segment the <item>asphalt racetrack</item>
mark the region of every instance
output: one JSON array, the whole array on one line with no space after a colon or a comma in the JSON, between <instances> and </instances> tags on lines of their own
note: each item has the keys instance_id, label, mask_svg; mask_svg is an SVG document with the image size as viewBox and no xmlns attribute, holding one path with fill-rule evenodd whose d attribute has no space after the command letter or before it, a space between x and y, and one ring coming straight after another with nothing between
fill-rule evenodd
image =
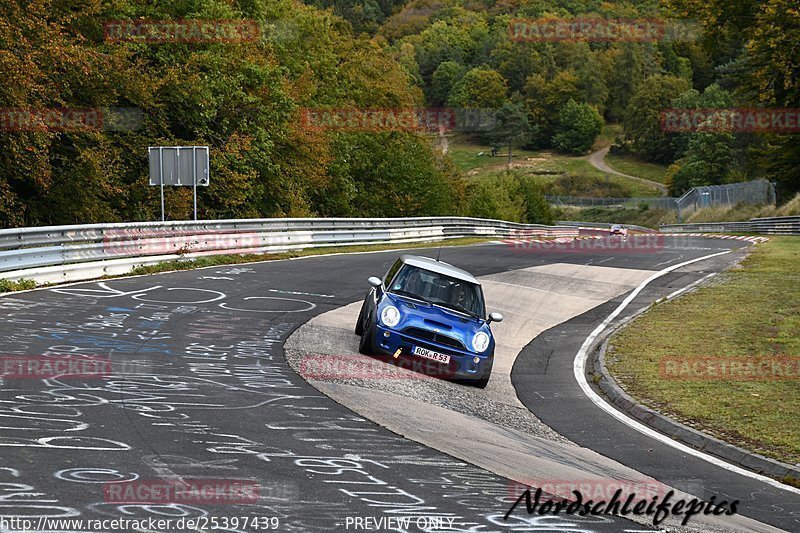
<instances>
[{"instance_id":1,"label":"asphalt racetrack","mask_svg":"<svg viewBox=\"0 0 800 533\"><path fill-rule=\"evenodd\" d=\"M71 530L51 519L214 518L215 531L255 531L271 525L278 531L645 531L659 528L615 516L529 515L519 508L507 521L503 518L525 480L582 475L640 474L698 497L741 500L735 522L709 524L703 529L800 530L800 495L691 457L625 426L587 400L571 373L573 358L588 335L643 279L669 266L725 251L731 252L678 269L650 283L619 318L735 262L750 243L709 238L667 237L662 248L644 253L603 250L572 252L520 248L505 244L442 248L441 259L472 272L484 283L488 311L500 310L508 318L494 330L502 349L491 383L484 391L454 383L425 380L304 380L301 359L315 353L348 356L357 342L348 318L367 292L367 276L384 274L400 251L333 255L106 280L7 295L0 299L3 356L27 357L72 353L110 359L110 371L93 376L3 377L0 437L3 484L0 517L28 517L46 530ZM233 501L125 500L112 486L200 480L257 487L257 498ZM412 252L436 256L435 249Z\"/></svg>"}]
</instances>

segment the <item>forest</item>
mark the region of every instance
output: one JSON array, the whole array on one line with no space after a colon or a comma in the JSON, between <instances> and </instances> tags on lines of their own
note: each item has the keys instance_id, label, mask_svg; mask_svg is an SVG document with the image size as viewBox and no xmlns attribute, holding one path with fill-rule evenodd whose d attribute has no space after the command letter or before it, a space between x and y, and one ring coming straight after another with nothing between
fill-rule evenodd
<instances>
[{"instance_id":1,"label":"forest","mask_svg":"<svg viewBox=\"0 0 800 533\"><path fill-rule=\"evenodd\" d=\"M148 185L147 146L208 145L211 151L211 185L199 191L201 219L266 217L355 216L492 215L484 206L494 194L512 197L518 207L514 219L549 223L554 216L542 196L547 187L537 180L507 174L491 181L470 179L441 146L441 132L408 128L329 128L308 126L307 110L444 109L490 112L491 126L462 133L484 144L578 155L587 153L606 124L621 125L611 151L667 166L666 185L674 196L694 186L766 178L777 183L781 199L800 191L800 145L795 134L779 131L664 131L661 113L666 109L799 108L800 100L800 5L794 0L652 0L622 2L562 0L222 0L4 0L0 12L0 227L152 220L160 218L159 190ZM682 30L662 32L654 38L538 39L514 31L515 23L572 20L647 20ZM200 20L214 25L217 35L196 28L160 37L119 38L129 23ZM167 188L167 219L185 219L191 216L192 193L188 188ZM68 109L81 125L33 127L19 116ZM107 118L86 121L93 111Z\"/></svg>"}]
</instances>

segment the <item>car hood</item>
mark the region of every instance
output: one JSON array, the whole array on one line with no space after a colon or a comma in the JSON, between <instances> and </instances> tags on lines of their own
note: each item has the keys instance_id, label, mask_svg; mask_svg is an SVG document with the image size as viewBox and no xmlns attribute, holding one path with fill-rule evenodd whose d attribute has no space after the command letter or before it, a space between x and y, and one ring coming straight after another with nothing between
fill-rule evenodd
<instances>
[{"instance_id":1,"label":"car hood","mask_svg":"<svg viewBox=\"0 0 800 533\"><path fill-rule=\"evenodd\" d=\"M437 306L411 300L397 295L386 293L381 307L390 303L396 306L400 312L402 318L395 329L402 330L411 327L418 327L430 330L438 330L438 332L460 340L467 348L471 347L472 339L477 332L482 331L492 336L488 323L484 320L476 318Z\"/></svg>"}]
</instances>

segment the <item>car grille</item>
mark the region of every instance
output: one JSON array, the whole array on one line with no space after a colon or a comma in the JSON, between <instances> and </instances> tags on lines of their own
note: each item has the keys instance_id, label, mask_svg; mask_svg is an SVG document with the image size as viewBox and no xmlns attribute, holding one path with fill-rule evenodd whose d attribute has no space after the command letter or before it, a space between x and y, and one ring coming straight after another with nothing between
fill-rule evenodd
<instances>
[{"instance_id":1,"label":"car grille","mask_svg":"<svg viewBox=\"0 0 800 533\"><path fill-rule=\"evenodd\" d=\"M434 342L461 350L465 350L464 344L458 340L446 335L433 332L422 328L410 327L403 330L406 333L417 338Z\"/></svg>"}]
</instances>

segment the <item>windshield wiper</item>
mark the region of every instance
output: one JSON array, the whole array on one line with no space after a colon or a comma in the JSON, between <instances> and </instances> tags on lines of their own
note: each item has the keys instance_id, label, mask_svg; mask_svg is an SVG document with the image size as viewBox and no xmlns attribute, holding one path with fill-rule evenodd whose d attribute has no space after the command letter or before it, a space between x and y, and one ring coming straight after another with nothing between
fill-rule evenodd
<instances>
[{"instance_id":1,"label":"windshield wiper","mask_svg":"<svg viewBox=\"0 0 800 533\"><path fill-rule=\"evenodd\" d=\"M388 292L392 292L391 293L409 297L423 302L431 306L432 302L416 294L412 293L408 291L397 289L399 290L394 290Z\"/></svg>"},{"instance_id":2,"label":"windshield wiper","mask_svg":"<svg viewBox=\"0 0 800 533\"><path fill-rule=\"evenodd\" d=\"M475 318L481 318L479 315L468 309L458 304L449 303L439 301L441 302L434 302L434 305L437 305L459 311L469 315Z\"/></svg>"}]
</instances>

